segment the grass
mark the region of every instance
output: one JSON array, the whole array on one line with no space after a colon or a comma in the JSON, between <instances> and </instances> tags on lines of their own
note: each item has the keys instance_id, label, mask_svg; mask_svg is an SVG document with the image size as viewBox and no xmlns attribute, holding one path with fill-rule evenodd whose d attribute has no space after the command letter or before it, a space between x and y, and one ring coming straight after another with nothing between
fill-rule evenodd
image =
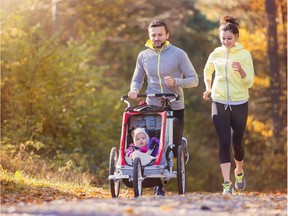
<instances>
[{"instance_id":1,"label":"grass","mask_svg":"<svg viewBox=\"0 0 288 216\"><path fill-rule=\"evenodd\" d=\"M62 181L56 181L52 179L49 180L45 179L41 179L30 176L22 172L18 171L14 173L10 173L1 167L0 171L1 189L1 204L10 205L23 202L24 203L38 203L47 202L60 199L64 199L68 201L76 199L101 198L111 198L110 192L108 187L96 187L88 184L74 183ZM122 197L128 197L132 196L132 192L128 189L124 189L120 195Z\"/></svg>"}]
</instances>

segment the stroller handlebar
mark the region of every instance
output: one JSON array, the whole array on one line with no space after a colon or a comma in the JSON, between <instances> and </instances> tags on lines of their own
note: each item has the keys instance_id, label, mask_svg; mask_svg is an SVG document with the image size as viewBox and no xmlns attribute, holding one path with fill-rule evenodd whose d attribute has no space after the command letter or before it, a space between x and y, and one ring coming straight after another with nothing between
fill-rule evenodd
<instances>
[{"instance_id":1,"label":"stroller handlebar","mask_svg":"<svg viewBox=\"0 0 288 216\"><path fill-rule=\"evenodd\" d=\"M179 100L180 96L178 94L172 93L157 93L155 94L139 94L138 93L137 98L150 97L156 97L163 98L169 102L169 103ZM128 99L129 98L128 95L125 95L121 97L121 101L126 103L128 106L129 108L130 106L130 102L125 99ZM172 97L171 99L165 98L167 97Z\"/></svg>"}]
</instances>

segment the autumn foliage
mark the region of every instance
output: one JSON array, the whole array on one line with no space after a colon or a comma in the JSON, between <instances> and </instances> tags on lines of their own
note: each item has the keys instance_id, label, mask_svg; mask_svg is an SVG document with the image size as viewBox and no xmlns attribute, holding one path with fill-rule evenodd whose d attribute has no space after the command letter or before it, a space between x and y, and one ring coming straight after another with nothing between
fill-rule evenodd
<instances>
[{"instance_id":1,"label":"autumn foliage","mask_svg":"<svg viewBox=\"0 0 288 216\"><path fill-rule=\"evenodd\" d=\"M202 70L209 54L219 44L217 28L219 18L225 14L232 13L241 19L240 42L252 53L255 70L255 83L250 93L248 126L245 137L247 190L269 191L274 190L285 191L287 181L286 146L286 102L287 40L286 36L287 12L286 1L276 0L277 30L280 80L279 105L276 114L280 117L276 122L272 114L274 106L271 100L271 76L267 51L267 21L263 18L266 14L264 0L229 1L226 5L213 0L197 1L178 1L168 0L163 4L158 1L100 1L92 0L70 1L50 1L2 0L1 39L1 170L13 176L18 173L49 181L53 179L92 185L100 188L107 185L109 151L114 146L119 147L122 116L125 106L119 99L128 92L130 82L138 52L143 49L147 36L147 25L154 18L167 19L171 32L170 41L187 52L195 67L200 79L199 88L185 90L186 109L184 134L189 141L190 161L187 166L187 191L219 191L222 180L219 172L218 155L218 141L210 117L210 103L205 103L202 99L204 87ZM1 184L5 186L5 195L10 187L23 187L17 182L7 182L1 174ZM167 184L167 190L176 190L176 184ZM31 189L31 193L38 194L37 189ZM69 200L69 194L62 195ZM275 137L275 127L279 128Z\"/></svg>"}]
</instances>

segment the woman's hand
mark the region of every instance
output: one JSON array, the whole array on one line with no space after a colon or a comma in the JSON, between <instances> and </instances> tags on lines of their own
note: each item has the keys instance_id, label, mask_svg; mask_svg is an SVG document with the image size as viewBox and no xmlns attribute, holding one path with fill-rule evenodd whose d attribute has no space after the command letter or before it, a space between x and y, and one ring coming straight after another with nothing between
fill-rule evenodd
<instances>
[{"instance_id":1,"label":"woman's hand","mask_svg":"<svg viewBox=\"0 0 288 216\"><path fill-rule=\"evenodd\" d=\"M232 67L234 70L235 71L239 73L242 78L246 77L246 74L242 68L241 64L238 62L232 62Z\"/></svg>"},{"instance_id":2,"label":"woman's hand","mask_svg":"<svg viewBox=\"0 0 288 216\"><path fill-rule=\"evenodd\" d=\"M203 99L205 100L209 100L210 99L209 96L211 93L211 89L207 89L203 94Z\"/></svg>"}]
</instances>

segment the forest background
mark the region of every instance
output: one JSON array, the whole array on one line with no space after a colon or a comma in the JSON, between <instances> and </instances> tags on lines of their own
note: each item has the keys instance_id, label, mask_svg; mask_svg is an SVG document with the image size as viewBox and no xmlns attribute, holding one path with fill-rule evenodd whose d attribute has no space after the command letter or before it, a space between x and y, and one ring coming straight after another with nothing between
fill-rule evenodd
<instances>
[{"instance_id":1,"label":"forest background","mask_svg":"<svg viewBox=\"0 0 288 216\"><path fill-rule=\"evenodd\" d=\"M225 15L235 15L241 19L240 42L253 56L255 72L255 83L250 91L249 114L245 142L246 155L245 162L245 172L248 184L246 190L271 191L286 191L287 181L287 45L287 3L283 0L176 0L154 1L148 0L2 0L1 11L1 171L24 173L36 178L53 179L57 178L72 182L81 182L101 187L107 185L109 154L113 146L119 147L120 143L122 114L126 107L120 100L121 96L127 94L138 53L142 50L147 39L147 26L155 18L166 20L170 28L170 42L187 52L199 76L200 83L197 88L185 89L185 135L189 141L190 161L187 165L187 191L219 191L222 181L218 160L218 141L210 116L210 102L203 101L202 96L204 91L203 68L210 52L219 45L218 30L219 19ZM176 191L176 184L168 183L165 187Z\"/></svg>"}]
</instances>

